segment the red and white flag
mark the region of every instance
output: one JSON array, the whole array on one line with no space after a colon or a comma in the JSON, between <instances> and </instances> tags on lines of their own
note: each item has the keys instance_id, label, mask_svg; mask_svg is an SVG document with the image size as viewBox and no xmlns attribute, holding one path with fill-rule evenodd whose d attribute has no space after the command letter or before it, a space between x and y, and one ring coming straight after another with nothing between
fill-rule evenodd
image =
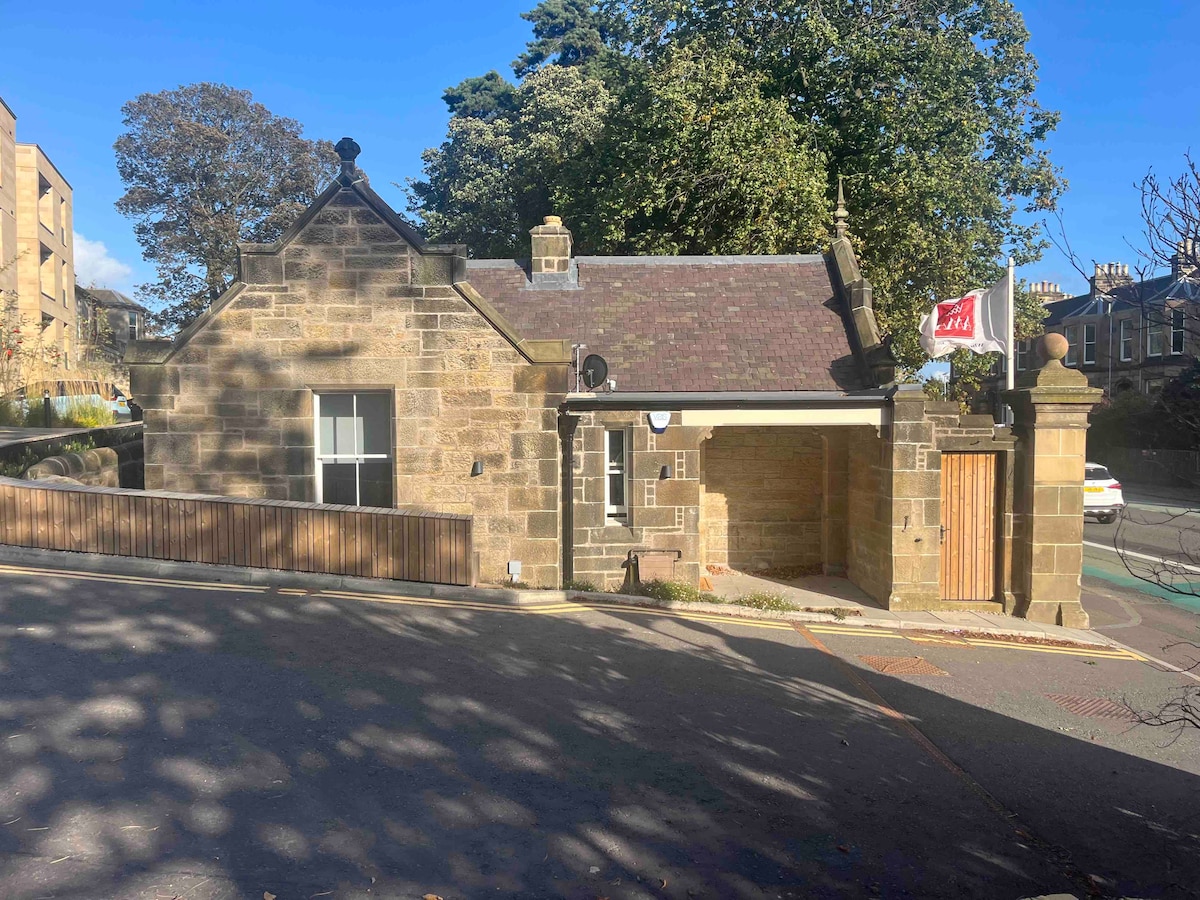
<instances>
[{"instance_id":1,"label":"red and white flag","mask_svg":"<svg viewBox=\"0 0 1200 900\"><path fill-rule=\"evenodd\" d=\"M1006 278L989 288L974 290L958 299L938 303L929 315L922 318L920 328L920 345L932 359L943 356L961 347L980 354L998 350L1007 357L1010 353L1011 304L1010 281Z\"/></svg>"}]
</instances>

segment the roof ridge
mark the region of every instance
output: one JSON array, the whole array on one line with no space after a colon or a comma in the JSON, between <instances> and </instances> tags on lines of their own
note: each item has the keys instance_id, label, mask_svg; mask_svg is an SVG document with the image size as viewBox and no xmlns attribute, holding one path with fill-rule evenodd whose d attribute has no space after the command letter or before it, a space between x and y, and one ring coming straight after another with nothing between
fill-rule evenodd
<instances>
[{"instance_id":1,"label":"roof ridge","mask_svg":"<svg viewBox=\"0 0 1200 900\"><path fill-rule=\"evenodd\" d=\"M614 256L579 256L573 258L576 263L588 265L727 265L778 264L825 264L824 254L749 254L727 255L636 255ZM497 258L467 259L467 268L525 268L525 260Z\"/></svg>"}]
</instances>

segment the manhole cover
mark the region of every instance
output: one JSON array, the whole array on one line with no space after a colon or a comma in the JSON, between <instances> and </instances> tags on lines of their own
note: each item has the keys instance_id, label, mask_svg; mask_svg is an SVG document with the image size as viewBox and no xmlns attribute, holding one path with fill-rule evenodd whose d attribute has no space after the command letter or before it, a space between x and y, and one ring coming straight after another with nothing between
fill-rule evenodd
<instances>
[{"instance_id":1,"label":"manhole cover","mask_svg":"<svg viewBox=\"0 0 1200 900\"><path fill-rule=\"evenodd\" d=\"M1079 716L1100 719L1115 719L1132 720L1133 716L1125 707L1108 699L1057 694L1044 695L1065 710Z\"/></svg>"},{"instance_id":2,"label":"manhole cover","mask_svg":"<svg viewBox=\"0 0 1200 900\"><path fill-rule=\"evenodd\" d=\"M937 667L920 657L897 657L864 655L859 657L864 662L878 671L886 674L899 675L923 675L948 676L949 673Z\"/></svg>"}]
</instances>

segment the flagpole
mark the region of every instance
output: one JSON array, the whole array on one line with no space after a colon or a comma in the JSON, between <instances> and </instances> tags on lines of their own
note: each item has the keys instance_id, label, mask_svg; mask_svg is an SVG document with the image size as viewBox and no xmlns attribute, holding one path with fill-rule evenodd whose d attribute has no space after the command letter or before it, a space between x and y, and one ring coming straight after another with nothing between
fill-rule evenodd
<instances>
[{"instance_id":1,"label":"flagpole","mask_svg":"<svg viewBox=\"0 0 1200 900\"><path fill-rule=\"evenodd\" d=\"M1006 349L1007 356L1006 375L1006 387L1010 392L1015 386L1015 343L1014 339L1015 317L1015 295L1014 262L1013 257L1008 257L1007 280L1008 302L1007 340Z\"/></svg>"}]
</instances>

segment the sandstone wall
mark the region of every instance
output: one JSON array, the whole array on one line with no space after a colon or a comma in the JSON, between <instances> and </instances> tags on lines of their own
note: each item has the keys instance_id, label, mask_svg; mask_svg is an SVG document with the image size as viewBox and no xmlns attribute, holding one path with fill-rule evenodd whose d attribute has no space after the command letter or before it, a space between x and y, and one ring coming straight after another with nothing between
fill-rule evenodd
<instances>
[{"instance_id":1,"label":"sandstone wall","mask_svg":"<svg viewBox=\"0 0 1200 900\"><path fill-rule=\"evenodd\" d=\"M819 570L823 560L824 455L821 431L809 427L718 427L701 448L703 499L701 510L705 564L720 564L744 571L797 567Z\"/></svg>"},{"instance_id":2,"label":"sandstone wall","mask_svg":"<svg viewBox=\"0 0 1200 900\"><path fill-rule=\"evenodd\" d=\"M482 582L504 580L508 560L522 560L524 581L541 586L559 584L558 454L555 411L567 378L563 366L531 365L450 285L453 257L419 254L351 189L344 189L278 254L265 248L243 255L244 288L164 364L131 366L131 389L145 409L146 488L306 501L315 499L313 393L334 390L383 390L393 395L394 497L397 508L472 514ZM483 475L469 474L475 461L483 462Z\"/></svg>"},{"instance_id":3,"label":"sandstone wall","mask_svg":"<svg viewBox=\"0 0 1200 900\"><path fill-rule=\"evenodd\" d=\"M617 587L625 578L623 565L630 550L645 548L682 551L682 558L675 568L675 579L697 585L700 574L700 445L708 429L679 426L678 413L664 433L654 435L648 425L645 411L604 411L582 413L575 437L574 518L574 570L576 579L588 580L600 587ZM606 468L604 431L613 428L626 428L632 439L629 478L630 519L625 524L606 519L604 504ZM660 478L663 465L673 466L671 479Z\"/></svg>"}]
</instances>

